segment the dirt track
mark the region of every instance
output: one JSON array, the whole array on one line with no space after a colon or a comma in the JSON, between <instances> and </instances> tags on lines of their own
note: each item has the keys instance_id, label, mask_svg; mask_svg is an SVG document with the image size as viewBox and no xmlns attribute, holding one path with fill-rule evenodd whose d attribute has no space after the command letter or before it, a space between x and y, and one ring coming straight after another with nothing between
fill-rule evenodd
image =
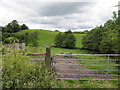
<instances>
[{"instance_id":1,"label":"dirt track","mask_svg":"<svg viewBox=\"0 0 120 90\"><path fill-rule=\"evenodd\" d=\"M97 72L84 66L85 65L81 65L80 66L79 61L77 60L74 59L76 58L64 58L60 56L55 56L53 60L54 64L53 62L53 67L54 67L56 72L57 72L59 78L85 78L83 79L89 78L96 79L94 78L99 79L110 79L119 78L117 77L108 76L108 74L104 73ZM69 64L79 64L79 65L67 65Z\"/></svg>"}]
</instances>

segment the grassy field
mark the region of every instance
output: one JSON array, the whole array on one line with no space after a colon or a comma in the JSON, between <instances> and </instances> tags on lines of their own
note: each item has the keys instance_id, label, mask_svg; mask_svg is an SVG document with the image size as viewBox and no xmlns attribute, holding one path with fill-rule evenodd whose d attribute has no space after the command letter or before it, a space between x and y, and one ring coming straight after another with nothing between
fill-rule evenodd
<instances>
[{"instance_id":1,"label":"grassy field","mask_svg":"<svg viewBox=\"0 0 120 90\"><path fill-rule=\"evenodd\" d=\"M59 32L51 31L45 30L25 30L23 31L15 33L18 35L24 34L26 32L36 32L37 31L39 34L38 39L39 45L54 45L54 40L56 36ZM82 37L86 35L84 34L74 34L76 38L77 42L76 40L76 47L78 48L82 48L82 44L81 40L82 42Z\"/></svg>"},{"instance_id":2,"label":"grassy field","mask_svg":"<svg viewBox=\"0 0 120 90\"><path fill-rule=\"evenodd\" d=\"M27 53L45 53L45 46L48 45L54 45L54 40L55 36L59 33L58 32L43 30L25 30L17 33L18 35L23 34L26 32L33 32L38 31L39 35L39 41L38 39L39 45L38 47L27 47ZM95 81L91 81L87 80L85 81L69 80L64 80L64 84L65 83L67 88L118 88L118 82L116 81L104 81L106 80L102 81L99 80ZM51 50L51 54L52 56L56 54L64 53L79 54L88 54L92 53L92 52L84 50L76 49L72 49L58 48L52 47ZM73 34L75 35L77 40L76 43L76 47L78 48L82 48L82 38L86 35L84 34ZM83 61L79 64L105 64L106 62L107 61L99 62L101 61L94 62ZM105 67L100 67L102 68L97 67L96 69L93 65L93 67L89 67L89 68L97 70L104 70Z\"/></svg>"}]
</instances>

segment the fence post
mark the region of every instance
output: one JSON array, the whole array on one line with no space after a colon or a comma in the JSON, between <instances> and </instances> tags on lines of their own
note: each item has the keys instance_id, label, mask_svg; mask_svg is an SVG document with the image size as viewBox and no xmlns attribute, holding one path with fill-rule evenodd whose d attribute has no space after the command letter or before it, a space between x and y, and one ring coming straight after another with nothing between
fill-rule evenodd
<instances>
[{"instance_id":1,"label":"fence post","mask_svg":"<svg viewBox=\"0 0 120 90\"><path fill-rule=\"evenodd\" d=\"M47 68L51 67L50 59L51 53L51 47L50 46L46 46L46 50L45 61L46 67L49 67Z\"/></svg>"}]
</instances>

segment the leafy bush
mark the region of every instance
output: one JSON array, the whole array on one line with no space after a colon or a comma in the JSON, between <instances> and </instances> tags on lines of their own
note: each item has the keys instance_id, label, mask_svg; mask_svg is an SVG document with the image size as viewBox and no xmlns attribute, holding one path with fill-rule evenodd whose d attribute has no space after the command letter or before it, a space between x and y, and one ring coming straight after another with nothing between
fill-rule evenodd
<instances>
[{"instance_id":1,"label":"leafy bush","mask_svg":"<svg viewBox=\"0 0 120 90\"><path fill-rule=\"evenodd\" d=\"M7 38L3 41L6 43L14 43L19 42L18 38L14 37L11 37Z\"/></svg>"},{"instance_id":2,"label":"leafy bush","mask_svg":"<svg viewBox=\"0 0 120 90\"><path fill-rule=\"evenodd\" d=\"M6 52L3 56L3 61L2 76L2 80L3 88L58 88L59 86L60 85L58 80L56 79L55 78L55 74L54 72L50 72L49 70L45 68L44 62L38 62L37 64L33 62L31 62L29 57L22 54L24 53L13 50L10 50L9 54L7 53Z\"/></svg>"},{"instance_id":3,"label":"leafy bush","mask_svg":"<svg viewBox=\"0 0 120 90\"><path fill-rule=\"evenodd\" d=\"M16 37L21 41L19 42L22 42L26 44L28 47L28 45L31 46L38 46L39 45L38 40L39 33L37 32L38 31L34 32L28 31L30 32L26 32L22 34L16 33L13 35Z\"/></svg>"}]
</instances>

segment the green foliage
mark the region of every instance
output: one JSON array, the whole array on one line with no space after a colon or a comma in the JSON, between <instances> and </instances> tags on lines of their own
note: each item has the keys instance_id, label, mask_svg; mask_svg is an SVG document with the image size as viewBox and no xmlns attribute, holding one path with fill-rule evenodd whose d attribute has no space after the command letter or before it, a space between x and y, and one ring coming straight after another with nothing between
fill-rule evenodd
<instances>
[{"instance_id":1,"label":"green foliage","mask_svg":"<svg viewBox=\"0 0 120 90\"><path fill-rule=\"evenodd\" d=\"M37 31L38 35L38 41L37 39L38 45L54 45L55 38L58 34L59 32L45 30L41 30L37 29L38 30L33 29L31 30L25 30L18 32L14 33L15 36L20 39L21 42L24 38L23 38L25 33L32 33ZM74 35L76 38L76 46L77 48L81 48L82 46L82 39L85 35L86 37L86 34L74 34Z\"/></svg>"},{"instance_id":2,"label":"green foliage","mask_svg":"<svg viewBox=\"0 0 120 90\"><path fill-rule=\"evenodd\" d=\"M37 31L35 32L26 32L22 34L17 35L19 34L14 34L14 36L18 38L20 41L20 42L24 42L26 45L37 46L39 45L38 41L38 37L39 35Z\"/></svg>"},{"instance_id":3,"label":"green foliage","mask_svg":"<svg viewBox=\"0 0 120 90\"><path fill-rule=\"evenodd\" d=\"M58 47L71 48L75 48L76 38L72 32L70 31L68 31L64 33L58 33L58 34L55 39L55 45Z\"/></svg>"},{"instance_id":4,"label":"green foliage","mask_svg":"<svg viewBox=\"0 0 120 90\"><path fill-rule=\"evenodd\" d=\"M2 32L3 27L1 25L0 28L0 32Z\"/></svg>"},{"instance_id":5,"label":"green foliage","mask_svg":"<svg viewBox=\"0 0 120 90\"><path fill-rule=\"evenodd\" d=\"M59 30L55 30L55 32L61 32Z\"/></svg>"},{"instance_id":6,"label":"green foliage","mask_svg":"<svg viewBox=\"0 0 120 90\"><path fill-rule=\"evenodd\" d=\"M82 83L81 88L118 88L118 84L117 86L118 82L117 81L113 81L101 80L96 80L90 81L91 80L87 81L80 82Z\"/></svg>"},{"instance_id":7,"label":"green foliage","mask_svg":"<svg viewBox=\"0 0 120 90\"><path fill-rule=\"evenodd\" d=\"M3 88L56 88L61 87L58 85L60 85L59 81L56 79L54 78L56 77L54 72L51 72L47 69L46 68L44 64L44 62L36 62L38 63L31 62L29 57L24 55L24 53L16 51L17 50L10 50L9 54L7 53L6 53L2 56L4 57L2 63L3 61L2 76L2 83Z\"/></svg>"},{"instance_id":8,"label":"green foliage","mask_svg":"<svg viewBox=\"0 0 120 90\"><path fill-rule=\"evenodd\" d=\"M31 41L30 39L32 45L34 46L38 46L39 45L38 41L38 37L39 35L37 31L33 33L30 33L32 34L28 37L31 37Z\"/></svg>"},{"instance_id":9,"label":"green foliage","mask_svg":"<svg viewBox=\"0 0 120 90\"><path fill-rule=\"evenodd\" d=\"M102 39L100 42L100 46L99 46L101 53L119 53L118 50L118 43L119 45L118 40L118 30L112 30L110 31L102 33L104 34L104 38L103 36Z\"/></svg>"},{"instance_id":10,"label":"green foliage","mask_svg":"<svg viewBox=\"0 0 120 90\"><path fill-rule=\"evenodd\" d=\"M23 37L20 38L20 37L18 38L18 37L14 36L14 33L22 30L21 30L28 29L28 27L24 24L21 26L18 23L17 20L14 20L6 25L5 27L0 27L0 31L2 31L2 41L3 43L13 43L13 42L16 42L15 37L20 40L17 40L17 42L22 40L21 39L23 39ZM11 38L12 37L12 38ZM13 37L14 37L14 38ZM11 40L11 41L10 41Z\"/></svg>"},{"instance_id":11,"label":"green foliage","mask_svg":"<svg viewBox=\"0 0 120 90\"><path fill-rule=\"evenodd\" d=\"M65 37L64 35L65 39L63 42L65 43L63 43L65 48L75 48L76 41L76 37L71 33L65 33Z\"/></svg>"},{"instance_id":12,"label":"green foliage","mask_svg":"<svg viewBox=\"0 0 120 90\"><path fill-rule=\"evenodd\" d=\"M19 42L19 39L15 37L8 37L10 38L6 38L4 41L4 43L15 43Z\"/></svg>"},{"instance_id":13,"label":"green foliage","mask_svg":"<svg viewBox=\"0 0 120 90\"><path fill-rule=\"evenodd\" d=\"M116 20L117 27L120 28L120 9L118 12L118 16Z\"/></svg>"},{"instance_id":14,"label":"green foliage","mask_svg":"<svg viewBox=\"0 0 120 90\"><path fill-rule=\"evenodd\" d=\"M9 24L5 26L3 32L12 33L19 31L20 31L20 28L18 22L15 20L11 21L13 22L7 23Z\"/></svg>"},{"instance_id":15,"label":"green foliage","mask_svg":"<svg viewBox=\"0 0 120 90\"><path fill-rule=\"evenodd\" d=\"M28 29L28 27L24 24L20 26L17 21L18 20L13 20L13 21L9 23L4 27L3 26L2 32L5 33L3 32L9 33L13 33L23 30Z\"/></svg>"},{"instance_id":16,"label":"green foliage","mask_svg":"<svg viewBox=\"0 0 120 90\"><path fill-rule=\"evenodd\" d=\"M79 34L86 34L90 32L87 30L83 31L76 31L72 33Z\"/></svg>"},{"instance_id":17,"label":"green foliage","mask_svg":"<svg viewBox=\"0 0 120 90\"><path fill-rule=\"evenodd\" d=\"M91 88L95 89L94 88L99 90L100 89L104 88L108 89L106 88L110 89L108 88L113 88L117 89L119 86L119 82L117 81L103 80L64 80L68 83L68 87L71 88L85 88L85 89L89 88L93 89Z\"/></svg>"},{"instance_id":18,"label":"green foliage","mask_svg":"<svg viewBox=\"0 0 120 90\"><path fill-rule=\"evenodd\" d=\"M6 38L8 38L12 36L12 34L8 33L4 32L6 33L2 33L2 41L4 42Z\"/></svg>"},{"instance_id":19,"label":"green foliage","mask_svg":"<svg viewBox=\"0 0 120 90\"><path fill-rule=\"evenodd\" d=\"M102 35L101 34L103 29L102 26L101 27L97 27L87 34L86 37L84 37L82 41L83 41L84 48L86 48L90 50L97 51L98 53L99 49L98 46L100 43L101 37Z\"/></svg>"},{"instance_id":20,"label":"green foliage","mask_svg":"<svg viewBox=\"0 0 120 90\"><path fill-rule=\"evenodd\" d=\"M58 34L55 39L55 45L58 47L62 47L63 46L63 42L64 36L61 32L59 33Z\"/></svg>"},{"instance_id":21,"label":"green foliage","mask_svg":"<svg viewBox=\"0 0 120 90\"><path fill-rule=\"evenodd\" d=\"M113 12L113 19L117 19L117 15L116 12Z\"/></svg>"},{"instance_id":22,"label":"green foliage","mask_svg":"<svg viewBox=\"0 0 120 90\"><path fill-rule=\"evenodd\" d=\"M24 30L29 28L24 24L19 27L21 28L19 29Z\"/></svg>"},{"instance_id":23,"label":"green foliage","mask_svg":"<svg viewBox=\"0 0 120 90\"><path fill-rule=\"evenodd\" d=\"M104 26L97 27L93 29L83 38L83 42L81 43L83 43L83 47L86 49L94 51L101 53L120 53L118 50L119 46L118 39L119 41L118 37L119 37L118 33L120 28L120 24L119 20L120 21L119 17L119 13L118 12L118 16L117 18L115 11L114 13L113 20L108 20L104 25Z\"/></svg>"},{"instance_id":24,"label":"green foliage","mask_svg":"<svg viewBox=\"0 0 120 90\"><path fill-rule=\"evenodd\" d=\"M5 26L2 32L8 32L8 33L12 32L12 26L10 24L9 22L9 24Z\"/></svg>"}]
</instances>

